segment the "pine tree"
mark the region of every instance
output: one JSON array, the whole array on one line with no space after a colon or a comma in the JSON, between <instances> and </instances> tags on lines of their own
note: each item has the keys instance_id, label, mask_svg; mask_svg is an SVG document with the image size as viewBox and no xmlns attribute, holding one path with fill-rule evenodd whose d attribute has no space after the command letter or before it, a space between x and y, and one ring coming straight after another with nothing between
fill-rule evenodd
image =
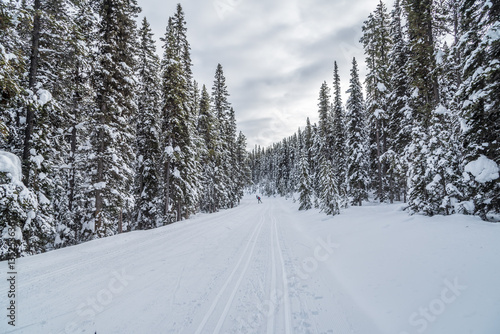
<instances>
[{"instance_id":1,"label":"pine tree","mask_svg":"<svg viewBox=\"0 0 500 334\"><path fill-rule=\"evenodd\" d=\"M332 120L330 100L331 95L330 90L326 82L323 83L320 89L319 98L319 118L318 127L319 135L322 139L321 144L321 150L317 153L329 160L333 159L334 141L332 125Z\"/></svg>"},{"instance_id":2,"label":"pine tree","mask_svg":"<svg viewBox=\"0 0 500 334\"><path fill-rule=\"evenodd\" d=\"M299 196L299 204L300 202L299 210L308 210L312 208L312 199L311 201L312 194L312 190L311 179L309 175L309 168L307 160L307 153L303 152L300 159L300 177L298 190L300 195Z\"/></svg>"},{"instance_id":3,"label":"pine tree","mask_svg":"<svg viewBox=\"0 0 500 334\"><path fill-rule=\"evenodd\" d=\"M161 62L156 54L152 31L148 22L144 17L139 33L140 41L138 63L138 84L137 101L138 111L137 118L136 155L137 155L135 188L136 204L134 224L138 229L147 229L156 227L161 221L161 207L160 186L159 161L160 153L159 148L160 80L158 75Z\"/></svg>"},{"instance_id":4,"label":"pine tree","mask_svg":"<svg viewBox=\"0 0 500 334\"><path fill-rule=\"evenodd\" d=\"M340 201L340 196L338 182L339 180L338 169L331 164L337 162L336 158L338 157L336 150L337 138L334 137L335 133L333 128L330 101L330 91L325 81L321 86L318 100L319 114L319 123L316 134L315 147L313 151L317 153L313 159L318 163L319 167L316 171L314 186L319 207L327 214L332 215L339 213ZM330 139L332 142L328 142Z\"/></svg>"},{"instance_id":5,"label":"pine tree","mask_svg":"<svg viewBox=\"0 0 500 334\"><path fill-rule=\"evenodd\" d=\"M21 156L23 142L22 138L24 130L21 120L24 114L22 106L28 105L26 97L27 93L23 81L23 74L26 68L26 61L23 53L24 43L18 31L24 20L26 20L26 13L21 10L16 2L12 1L4 1L0 3L0 107L2 111L0 114L1 133L0 140L0 148Z\"/></svg>"},{"instance_id":6,"label":"pine tree","mask_svg":"<svg viewBox=\"0 0 500 334\"><path fill-rule=\"evenodd\" d=\"M406 70L409 56L407 43L405 39L405 35L403 30L402 21L404 14L400 5L400 1L396 0L394 4L394 8L391 14L391 39L393 42L389 55L389 67L388 69L390 77L389 86L390 91L387 96L388 124L387 129L389 138L388 147L382 158L386 163L388 168L387 172L389 187L389 201L395 200L400 201L402 197L405 202L407 189L406 179L407 169L407 163L404 152L410 141L411 129L411 116L409 112L409 82Z\"/></svg>"},{"instance_id":7,"label":"pine tree","mask_svg":"<svg viewBox=\"0 0 500 334\"><path fill-rule=\"evenodd\" d=\"M475 207L473 211L486 220L499 220L495 217L500 211L500 180L497 173L486 179L479 178L471 172L474 166L482 162L485 168L488 164L492 171L500 165L500 97L498 93L500 89L500 23L498 19L500 15L500 7L498 2L481 0L462 0L460 8L460 28L462 36L457 48L462 51L462 57L463 81L458 91L461 111L460 115L463 120L462 134L465 153L465 158L463 163L465 171L465 181L468 185L467 195L473 202Z\"/></svg>"},{"instance_id":8,"label":"pine tree","mask_svg":"<svg viewBox=\"0 0 500 334\"><path fill-rule=\"evenodd\" d=\"M222 66L218 64L216 69L214 83L212 89L212 94L211 98L214 115L218 119L219 125L219 139L217 150L218 154L217 161L217 177L220 187L215 195L216 200L219 208L227 208L231 206L231 196L230 192L233 187L233 182L230 177L232 154L231 150L234 142L234 131L232 125L230 104L228 101L229 93L228 93Z\"/></svg>"},{"instance_id":9,"label":"pine tree","mask_svg":"<svg viewBox=\"0 0 500 334\"><path fill-rule=\"evenodd\" d=\"M347 111L346 115L347 123L347 168L348 194L351 198L351 204L362 206L362 200L368 199L367 188L369 183L368 168L368 163L366 159L367 152L366 143L366 136L365 111L361 85L359 78L357 63L355 58L353 58L353 66L351 72L350 86L347 92L349 96L346 106Z\"/></svg>"},{"instance_id":10,"label":"pine tree","mask_svg":"<svg viewBox=\"0 0 500 334\"><path fill-rule=\"evenodd\" d=\"M247 144L245 135L240 131L237 138L236 143L236 161L235 165L236 187L236 199L239 204L244 194L244 188L250 184L251 176L251 171L249 165L247 149L246 148Z\"/></svg>"},{"instance_id":11,"label":"pine tree","mask_svg":"<svg viewBox=\"0 0 500 334\"><path fill-rule=\"evenodd\" d=\"M346 166L346 133L344 109L342 105L341 94L340 80L337 63L335 61L334 66L334 89L332 114L332 132L334 140L333 141L333 154L332 159L335 181L337 186L340 203L338 204L342 207L348 206L347 191Z\"/></svg>"},{"instance_id":12,"label":"pine tree","mask_svg":"<svg viewBox=\"0 0 500 334\"><path fill-rule=\"evenodd\" d=\"M409 167L409 207L412 212L423 212L429 215L434 214L431 203L432 191L430 184L436 180L427 169L427 158L430 147L430 134L428 130L431 125L432 113L439 104L439 90L436 76L435 43L433 30L432 1L426 0L408 0L405 5L408 19L408 26L410 58L407 67L407 72L410 78L410 83L411 96L409 102L413 124L412 142L407 150L410 162Z\"/></svg>"},{"instance_id":13,"label":"pine tree","mask_svg":"<svg viewBox=\"0 0 500 334\"><path fill-rule=\"evenodd\" d=\"M222 192L218 170L218 154L217 149L219 146L219 126L218 119L214 116L214 111L210 104L210 96L205 86L203 84L200 101L198 127L198 131L202 140L204 149L201 154L202 172L201 180L202 184L201 210L210 213L217 211L219 207L218 199L215 194Z\"/></svg>"},{"instance_id":14,"label":"pine tree","mask_svg":"<svg viewBox=\"0 0 500 334\"><path fill-rule=\"evenodd\" d=\"M72 245L92 238L93 218L93 199L91 174L92 169L87 162L93 153L89 141L88 134L92 132L90 125L90 116L95 109L94 91L91 80L94 66L94 55L93 48L96 44L97 10L96 4L91 0L75 3L73 22L68 37L69 44L68 53L70 67L66 73L64 107L67 111L65 138L68 148L63 158L68 168L63 170L58 176L63 179L63 187L60 202L66 204L58 209L56 218L58 222L57 230L58 246Z\"/></svg>"},{"instance_id":15,"label":"pine tree","mask_svg":"<svg viewBox=\"0 0 500 334\"><path fill-rule=\"evenodd\" d=\"M161 146L163 155L161 159L163 168L164 190L164 212L167 222L178 221L187 216L193 211L198 202L197 181L198 162L196 158L196 141L192 140L194 135L196 116L192 107L192 90L189 47L186 37L186 25L182 8L178 4L176 14L169 19L166 34L163 40L165 49L162 64L162 122L161 131L165 138Z\"/></svg>"},{"instance_id":16,"label":"pine tree","mask_svg":"<svg viewBox=\"0 0 500 334\"><path fill-rule=\"evenodd\" d=\"M34 236L31 232L32 230L31 224L37 209L37 199L35 194L24 186L19 175L14 175L12 172L8 173L0 169L0 231L2 235L0 239L0 260L2 261L18 257L29 254L29 244ZM1 165L16 166L20 173L21 165L21 161L17 156L11 153L0 151L0 161Z\"/></svg>"},{"instance_id":17,"label":"pine tree","mask_svg":"<svg viewBox=\"0 0 500 334\"><path fill-rule=\"evenodd\" d=\"M387 167L381 158L387 150L388 141L387 134L387 91L389 88L389 74L388 70L389 58L389 51L391 47L389 16L385 5L381 0L375 10L364 23L363 28L363 36L361 39L365 50L368 73L365 82L367 94L366 102L368 115L368 122L370 125L370 138L372 169L376 174L371 176L373 187L376 191L377 198L381 201L385 201L387 186L386 177Z\"/></svg>"},{"instance_id":18,"label":"pine tree","mask_svg":"<svg viewBox=\"0 0 500 334\"><path fill-rule=\"evenodd\" d=\"M102 237L112 235L123 229L123 212L128 213L134 203L132 194L134 153L135 129L133 122L136 112L135 96L134 92L136 87L134 76L136 47L136 27L134 18L140 10L135 0L128 1L116 0L105 0L100 4L99 11L100 16L99 29L98 56L98 65L95 72L94 85L95 83L97 109L93 115L92 122L93 131L92 136L92 144L95 156L93 160L95 171L95 176L93 185L95 197L95 216L94 229L95 237Z\"/></svg>"},{"instance_id":19,"label":"pine tree","mask_svg":"<svg viewBox=\"0 0 500 334\"><path fill-rule=\"evenodd\" d=\"M342 198L341 198L339 189L335 175L335 171L331 161L323 157L320 162L320 168L318 178L321 184L320 203L320 208L328 215L335 215L340 213L340 207L342 203Z\"/></svg>"}]
</instances>

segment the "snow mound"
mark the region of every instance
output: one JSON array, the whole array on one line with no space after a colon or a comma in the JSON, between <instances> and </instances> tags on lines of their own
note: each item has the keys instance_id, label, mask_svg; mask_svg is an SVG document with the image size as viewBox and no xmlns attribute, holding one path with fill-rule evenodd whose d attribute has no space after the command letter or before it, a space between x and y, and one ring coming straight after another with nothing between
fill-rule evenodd
<instances>
[{"instance_id":1,"label":"snow mound","mask_svg":"<svg viewBox=\"0 0 500 334\"><path fill-rule=\"evenodd\" d=\"M499 176L499 168L495 161L488 159L486 156L482 155L474 161L469 162L465 167L465 171L470 173L474 176L476 181L481 183L485 183L497 179Z\"/></svg>"},{"instance_id":2,"label":"snow mound","mask_svg":"<svg viewBox=\"0 0 500 334\"><path fill-rule=\"evenodd\" d=\"M17 156L11 153L3 151L0 151L0 172L6 173L8 177L12 180L12 183L21 183L22 177L21 161Z\"/></svg>"}]
</instances>

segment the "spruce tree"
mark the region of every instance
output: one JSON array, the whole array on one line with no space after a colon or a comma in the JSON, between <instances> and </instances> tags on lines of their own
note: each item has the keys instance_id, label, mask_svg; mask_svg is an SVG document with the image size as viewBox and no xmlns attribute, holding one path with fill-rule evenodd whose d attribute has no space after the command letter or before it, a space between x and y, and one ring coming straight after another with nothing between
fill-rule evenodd
<instances>
[{"instance_id":1,"label":"spruce tree","mask_svg":"<svg viewBox=\"0 0 500 334\"><path fill-rule=\"evenodd\" d=\"M372 176L372 186L376 191L377 198L381 201L385 201L387 186L386 177L387 167L381 158L387 150L388 141L387 134L387 94L389 87L389 75L388 71L389 57L389 51L391 47L390 28L390 18L384 3L380 1L375 10L364 23L363 28L363 36L361 39L366 55L366 63L368 72L365 83L366 87L366 106L368 114L368 121L370 132L370 146L371 150L370 159L372 162L371 170L375 172Z\"/></svg>"},{"instance_id":2,"label":"spruce tree","mask_svg":"<svg viewBox=\"0 0 500 334\"><path fill-rule=\"evenodd\" d=\"M408 172L409 178L409 207L412 212L423 212L430 215L434 214L429 205L433 193L429 185L435 180L427 171L427 157L430 147L430 134L428 130L431 125L432 113L439 104L439 90L436 76L435 43L433 30L432 1L428 0L410 0L405 3L405 7L408 19L409 49L410 58L407 65L407 72L410 78L409 84L411 93L409 104L412 120L412 141L407 150L410 163Z\"/></svg>"},{"instance_id":3,"label":"spruce tree","mask_svg":"<svg viewBox=\"0 0 500 334\"><path fill-rule=\"evenodd\" d=\"M136 204L134 219L134 224L137 229L147 229L156 227L161 221L161 207L160 186L159 159L160 155L159 146L160 86L159 72L160 61L156 53L152 32L148 21L144 17L139 34L140 41L138 53L138 70L137 105L136 156L137 154L135 190Z\"/></svg>"},{"instance_id":4,"label":"spruce tree","mask_svg":"<svg viewBox=\"0 0 500 334\"><path fill-rule=\"evenodd\" d=\"M387 128L389 138L388 149L382 157L386 163L388 168L387 172L389 187L389 200L406 201L407 183L406 184L407 162L405 158L405 148L409 145L412 126L411 123L411 116L409 112L409 99L410 95L409 80L407 74L408 48L402 23L404 13L400 5L400 0L396 0L394 4L394 8L391 14L391 34L392 46L389 52L389 65L388 69L390 77L389 84L390 91L387 96L388 123Z\"/></svg>"},{"instance_id":5,"label":"spruce tree","mask_svg":"<svg viewBox=\"0 0 500 334\"><path fill-rule=\"evenodd\" d=\"M316 171L314 186L319 207L328 214L334 215L339 213L340 201L340 193L338 183L339 179L336 167L332 165L337 157L336 147L337 139L334 137L335 133L333 129L331 110L330 103L330 91L325 81L321 86L318 101L319 123L316 135L316 148L312 148L316 154L314 159L319 166ZM330 144L327 140L336 140Z\"/></svg>"},{"instance_id":6,"label":"spruce tree","mask_svg":"<svg viewBox=\"0 0 500 334\"><path fill-rule=\"evenodd\" d=\"M211 213L217 211L219 208L216 194L222 191L220 181L218 177L217 168L218 161L219 133L218 119L214 115L213 110L210 104L210 96L205 86L203 84L200 101L198 124L198 132L202 140L204 149L201 153L202 174L201 179L202 190L200 206L202 211Z\"/></svg>"},{"instance_id":7,"label":"spruce tree","mask_svg":"<svg viewBox=\"0 0 500 334\"><path fill-rule=\"evenodd\" d=\"M235 151L236 159L235 164L236 190L235 194L236 196L237 204L239 204L244 194L244 188L250 184L251 171L249 165L247 149L246 148L247 144L245 135L240 131L237 138L236 143L236 153Z\"/></svg>"},{"instance_id":8,"label":"spruce tree","mask_svg":"<svg viewBox=\"0 0 500 334\"><path fill-rule=\"evenodd\" d=\"M140 10L135 0L128 1L116 0L104 0L100 5L99 10L100 18L99 27L97 67L95 71L94 83L96 92L96 101L97 107L92 118L93 133L91 134L94 157L92 162L94 166L94 181L93 185L95 198L94 219L94 237L102 237L115 234L124 228L124 214L128 213L132 206L134 200L132 195L133 175L135 128L133 122L136 113L135 94L136 84L134 78L136 47L136 26L134 18Z\"/></svg>"},{"instance_id":9,"label":"spruce tree","mask_svg":"<svg viewBox=\"0 0 500 334\"><path fill-rule=\"evenodd\" d=\"M342 207L346 207L348 205L347 192L346 166L346 137L345 112L342 104L341 95L340 78L338 72L338 67L336 62L334 62L334 88L332 116L333 153L332 160L335 180L337 186L340 203L338 204Z\"/></svg>"},{"instance_id":10,"label":"spruce tree","mask_svg":"<svg viewBox=\"0 0 500 334\"><path fill-rule=\"evenodd\" d=\"M189 54L189 46L186 39L186 32L184 16L181 6L177 5L177 13L169 19L165 36L163 40L165 49L162 61L162 122L161 129L163 140L162 145L162 154L164 201L164 212L167 222L178 221L187 216L192 212L197 200L195 172L197 164L194 156L196 143L192 141L192 135L195 128L195 115L190 107L192 94L191 87L191 81Z\"/></svg>"},{"instance_id":11,"label":"spruce tree","mask_svg":"<svg viewBox=\"0 0 500 334\"><path fill-rule=\"evenodd\" d=\"M93 199L94 195L92 191L92 168L88 163L89 159L93 154L89 139L89 135L92 131L90 126L91 122L90 116L95 109L94 88L91 81L95 60L93 48L96 44L97 10L96 3L91 0L78 2L76 6L69 36L69 58L70 68L67 73L65 107L68 111L67 128L65 138L69 147L64 159L68 167L61 176L65 179L62 201L67 201L67 213L63 208L59 209L57 218L60 223L57 227L58 237L60 241L59 246L72 245L87 240L92 237L93 217Z\"/></svg>"},{"instance_id":12,"label":"spruce tree","mask_svg":"<svg viewBox=\"0 0 500 334\"><path fill-rule=\"evenodd\" d=\"M350 86L347 92L349 95L346 106L346 117L347 123L346 127L347 133L347 171L348 193L352 205L362 205L362 201L368 199L367 190L369 183L368 167L366 141L366 128L364 104L361 85L359 78L357 63L355 58L353 58L353 66L351 72Z\"/></svg>"},{"instance_id":13,"label":"spruce tree","mask_svg":"<svg viewBox=\"0 0 500 334\"><path fill-rule=\"evenodd\" d=\"M37 237L32 232L31 224L37 209L37 196L23 184L20 176L15 173L0 170L0 231L3 235L0 239L0 261L2 261L30 254L29 243L34 244L32 238ZM0 164L14 167L20 171L21 167L21 160L15 155L8 152L0 151ZM13 229L14 236L11 234Z\"/></svg>"},{"instance_id":14,"label":"spruce tree","mask_svg":"<svg viewBox=\"0 0 500 334\"><path fill-rule=\"evenodd\" d=\"M460 5L461 39L457 47L462 53L461 67L463 71L463 80L458 92L462 122L462 134L465 157L463 164L465 172L464 180L467 184L467 197L474 202L474 212L487 220L498 220L498 214L500 210L500 180L497 173L486 179L479 178L473 167L481 163L485 166L489 166L492 171L500 165L500 97L498 93L500 89L500 24L498 18L500 14L500 7L498 2L481 0L463 0Z\"/></svg>"},{"instance_id":15,"label":"spruce tree","mask_svg":"<svg viewBox=\"0 0 500 334\"><path fill-rule=\"evenodd\" d=\"M215 116L218 120L219 125L218 134L220 139L218 143L217 154L217 176L219 188L215 196L219 208L227 208L231 206L231 196L230 192L233 187L233 182L230 178L230 172L233 168L231 164L232 158L232 146L234 142L233 131L231 116L231 108L228 99L229 95L225 81L222 65L218 64L216 69L214 83L212 89L211 101Z\"/></svg>"},{"instance_id":16,"label":"spruce tree","mask_svg":"<svg viewBox=\"0 0 500 334\"><path fill-rule=\"evenodd\" d=\"M312 195L313 191L312 190L311 179L309 175L309 168L307 160L307 155L304 150L301 155L299 168L300 176L298 189L299 193L299 204L300 202L299 210L308 210L312 208Z\"/></svg>"},{"instance_id":17,"label":"spruce tree","mask_svg":"<svg viewBox=\"0 0 500 334\"><path fill-rule=\"evenodd\" d=\"M332 120L330 100L331 94L330 95L330 89L325 81L320 88L318 109L319 115L318 127L319 135L322 139L321 144L321 149L317 153L329 160L333 159L334 141L332 125Z\"/></svg>"}]
</instances>

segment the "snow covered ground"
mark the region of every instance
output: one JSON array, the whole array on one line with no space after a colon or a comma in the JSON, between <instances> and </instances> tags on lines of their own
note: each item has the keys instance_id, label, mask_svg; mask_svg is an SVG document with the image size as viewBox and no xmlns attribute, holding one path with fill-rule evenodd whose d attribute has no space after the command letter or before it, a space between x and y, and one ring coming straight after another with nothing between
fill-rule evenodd
<instances>
[{"instance_id":1,"label":"snow covered ground","mask_svg":"<svg viewBox=\"0 0 500 334\"><path fill-rule=\"evenodd\" d=\"M1 287L0 305L3 309L0 326L1 333L220 333L371 333L500 334L500 225L483 222L476 217L461 216L437 217L410 216L400 210L401 205L378 205L350 208L337 217L330 217L316 211L298 212L298 203L280 198L263 198L263 204L258 204L254 196L247 196L238 208L210 215L198 215L192 219L154 230L133 232L39 255L17 260L18 281L16 286L18 309L16 327L7 325L6 262L0 263Z\"/></svg>"}]
</instances>

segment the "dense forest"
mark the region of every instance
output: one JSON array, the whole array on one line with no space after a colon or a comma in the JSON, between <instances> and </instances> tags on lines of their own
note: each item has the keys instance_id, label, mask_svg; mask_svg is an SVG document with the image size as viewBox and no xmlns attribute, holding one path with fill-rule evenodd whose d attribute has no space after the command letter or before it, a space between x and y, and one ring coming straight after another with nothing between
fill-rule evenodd
<instances>
[{"instance_id":1,"label":"dense forest","mask_svg":"<svg viewBox=\"0 0 500 334\"><path fill-rule=\"evenodd\" d=\"M7 0L0 3L0 150L20 156L22 163L22 183L8 182L9 175L0 172L0 226L3 236L0 242L0 259L32 254L136 229L149 229L184 219L197 212L214 212L237 205L250 178L245 136L236 130L235 112L231 106L222 66L217 64L211 94L204 85L200 88L193 77L184 13L180 5L169 20L163 38L163 57L158 57L150 26L145 18L138 28L136 19L140 10L135 0L43 0L25 1ZM7 237L8 228L15 230L16 238Z\"/></svg>"},{"instance_id":2,"label":"dense forest","mask_svg":"<svg viewBox=\"0 0 500 334\"><path fill-rule=\"evenodd\" d=\"M251 154L252 177L254 190L266 194L292 197L299 201L301 211L316 207L333 216L350 205L360 205L369 198L382 202L405 201L409 212L430 215L447 215L455 213L476 214L485 220L500 221L500 93L500 2L485 0L396 0L390 12L381 0L363 24L361 42L365 50L367 75L364 84L365 95L360 80L357 61L353 58L347 101L343 104L337 62L333 70L333 93L326 81L321 85L318 101L319 122L313 125L309 121L293 135L267 148L255 147Z\"/></svg>"},{"instance_id":3,"label":"dense forest","mask_svg":"<svg viewBox=\"0 0 500 334\"><path fill-rule=\"evenodd\" d=\"M485 0L396 0L391 11L381 0L363 24L361 43L365 49L367 75L362 85L357 60L352 58L351 75L345 105L336 61L333 67L333 86L321 84L318 101L319 123L306 122L295 134L267 148L256 147L247 153L245 136L236 130L235 112L231 106L222 66L217 65L211 91L194 81L185 19L181 5L168 20L160 58L147 20L136 22L140 9L135 0L5 0L0 3L0 150L18 156L22 163L22 181L16 182L11 174L0 172L0 259L28 255L136 229L150 229L184 219L197 212L213 212L238 205L247 186L257 193L294 197L302 210L317 208L332 216L351 205L362 205L368 198L381 202L405 201L409 212L428 215L461 213L479 215L483 220L500 221L500 2ZM15 238L6 237L9 230L15 230Z\"/></svg>"}]
</instances>

